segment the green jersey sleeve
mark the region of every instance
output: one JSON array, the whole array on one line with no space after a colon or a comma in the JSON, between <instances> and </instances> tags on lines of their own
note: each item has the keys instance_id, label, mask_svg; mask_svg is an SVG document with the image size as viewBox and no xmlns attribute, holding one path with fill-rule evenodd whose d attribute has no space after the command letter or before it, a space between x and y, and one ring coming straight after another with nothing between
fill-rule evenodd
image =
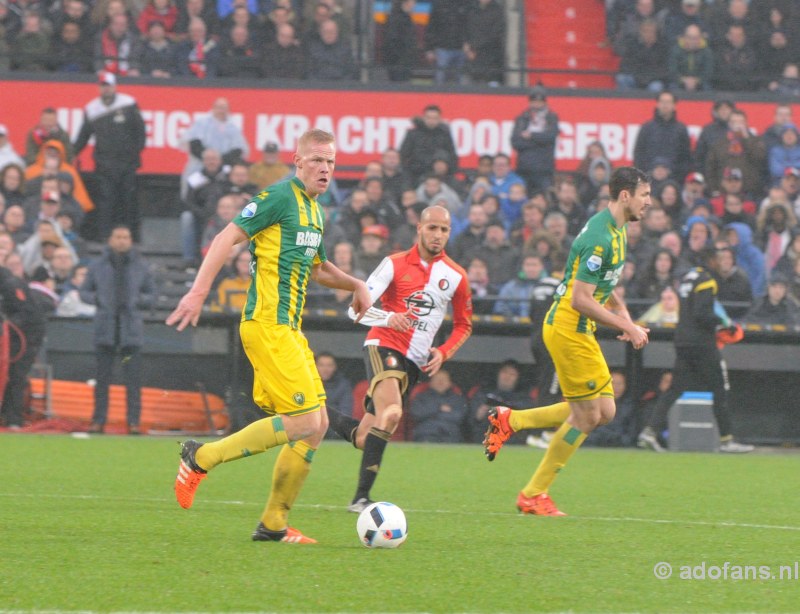
<instances>
[{"instance_id":1,"label":"green jersey sleeve","mask_svg":"<svg viewBox=\"0 0 800 614\"><path fill-rule=\"evenodd\" d=\"M238 216L233 220L235 224L244 230L250 239L266 228L280 222L286 211L287 200L279 194L263 191L257 195L246 205Z\"/></svg>"}]
</instances>

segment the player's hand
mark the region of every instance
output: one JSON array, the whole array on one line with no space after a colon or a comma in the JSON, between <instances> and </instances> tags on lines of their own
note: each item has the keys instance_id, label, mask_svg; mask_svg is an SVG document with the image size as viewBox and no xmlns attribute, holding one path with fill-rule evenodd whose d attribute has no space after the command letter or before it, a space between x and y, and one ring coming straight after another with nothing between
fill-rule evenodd
<instances>
[{"instance_id":1,"label":"player's hand","mask_svg":"<svg viewBox=\"0 0 800 614\"><path fill-rule=\"evenodd\" d=\"M412 312L410 309L404 313L392 313L388 320L388 327L399 332L405 332L411 328L412 322Z\"/></svg>"},{"instance_id":2,"label":"player's hand","mask_svg":"<svg viewBox=\"0 0 800 614\"><path fill-rule=\"evenodd\" d=\"M622 341L630 342L635 349L640 349L648 343L649 339L648 335L651 329L634 324L633 324L630 329L624 332L616 338Z\"/></svg>"},{"instance_id":3,"label":"player's hand","mask_svg":"<svg viewBox=\"0 0 800 614\"><path fill-rule=\"evenodd\" d=\"M356 315L355 323L359 323L362 318L371 305L372 303L368 288L364 282L359 281L355 289L351 306Z\"/></svg>"},{"instance_id":4,"label":"player's hand","mask_svg":"<svg viewBox=\"0 0 800 614\"><path fill-rule=\"evenodd\" d=\"M437 348L431 348L428 363L421 368L428 376L432 376L439 371L444 361L444 357L441 351Z\"/></svg>"},{"instance_id":5,"label":"player's hand","mask_svg":"<svg viewBox=\"0 0 800 614\"><path fill-rule=\"evenodd\" d=\"M205 299L205 296L201 293L190 291L181 299L178 305L172 313L167 318L165 323L169 326L174 326L177 322L177 330L182 332L190 323L193 327L197 325Z\"/></svg>"}]
</instances>

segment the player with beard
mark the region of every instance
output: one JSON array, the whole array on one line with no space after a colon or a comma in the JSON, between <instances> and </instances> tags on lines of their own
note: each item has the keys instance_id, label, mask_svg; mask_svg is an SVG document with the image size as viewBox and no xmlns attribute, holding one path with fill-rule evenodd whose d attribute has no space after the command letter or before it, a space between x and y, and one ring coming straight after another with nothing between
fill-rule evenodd
<instances>
[{"instance_id":1,"label":"player with beard","mask_svg":"<svg viewBox=\"0 0 800 614\"><path fill-rule=\"evenodd\" d=\"M444 253L444 249L450 234L450 215L446 207L432 206L423 210L417 227L418 241L412 248L385 258L366 281L372 304L380 298L382 308L370 307L360 322L371 327L364 344L364 357L369 386L365 400L365 414L360 422L328 407L330 423L334 431L363 451L357 489L348 511L360 512L371 503L370 493L376 479L387 444L400 422L407 399L421 372L431 376L438 372L444 362L452 357L471 334L472 305L470 288L465 270ZM453 307L453 330L448 339L439 347L431 346L451 302ZM351 309L349 315L355 320L356 313Z\"/></svg>"},{"instance_id":2,"label":"player with beard","mask_svg":"<svg viewBox=\"0 0 800 614\"><path fill-rule=\"evenodd\" d=\"M547 406L516 411L501 405L490 410L488 418L490 423L484 442L486 457L491 461L514 432L524 429L558 427L539 466L530 481L519 494L516 507L524 514L564 516L547 493L558 473L590 433L598 426L610 422L616 411L610 371L594 333L598 323L621 331L620 340L630 342L636 350L647 344L649 330L633 322L621 298L613 292L624 268L627 240L626 223L641 220L644 209L650 204L650 185L646 174L634 167L622 167L615 170L609 183L611 200L608 208L591 217L573 242L569 253L563 281L556 291L552 305L544 319L542 336L553 361L565 401Z\"/></svg>"}]
</instances>

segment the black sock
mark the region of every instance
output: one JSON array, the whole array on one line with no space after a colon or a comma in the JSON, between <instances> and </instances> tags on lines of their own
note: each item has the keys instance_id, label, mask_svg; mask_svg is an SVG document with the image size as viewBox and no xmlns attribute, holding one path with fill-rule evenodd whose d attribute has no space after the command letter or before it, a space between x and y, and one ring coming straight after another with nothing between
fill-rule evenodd
<instances>
[{"instance_id":1,"label":"black sock","mask_svg":"<svg viewBox=\"0 0 800 614\"><path fill-rule=\"evenodd\" d=\"M387 443L391 437L391 433L374 427L368 432L365 441L359 475L359 479L358 486L354 501L363 498L369 499L371 489L376 479Z\"/></svg>"},{"instance_id":2,"label":"black sock","mask_svg":"<svg viewBox=\"0 0 800 614\"><path fill-rule=\"evenodd\" d=\"M330 428L345 440L353 443L353 437L359 425L359 421L349 416L347 416L330 407L327 407Z\"/></svg>"}]
</instances>

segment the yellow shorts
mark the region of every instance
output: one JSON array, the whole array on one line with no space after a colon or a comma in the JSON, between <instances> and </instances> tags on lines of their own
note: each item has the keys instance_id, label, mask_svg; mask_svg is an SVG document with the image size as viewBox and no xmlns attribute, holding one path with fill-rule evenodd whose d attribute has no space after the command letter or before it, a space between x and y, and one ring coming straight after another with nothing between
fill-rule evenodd
<instances>
[{"instance_id":1,"label":"yellow shorts","mask_svg":"<svg viewBox=\"0 0 800 614\"><path fill-rule=\"evenodd\" d=\"M581 333L544 323L543 328L543 340L553 360L563 396L568 401L590 400L600 397L614 397L609 369L600 347L593 334Z\"/></svg>"},{"instance_id":2,"label":"yellow shorts","mask_svg":"<svg viewBox=\"0 0 800 614\"><path fill-rule=\"evenodd\" d=\"M323 385L315 364L314 357L302 332L285 325L266 325L260 322L249 320L240 323L240 335L244 349L254 369L253 400L260 408L270 414L298 415L319 410L326 397Z\"/></svg>"}]
</instances>

